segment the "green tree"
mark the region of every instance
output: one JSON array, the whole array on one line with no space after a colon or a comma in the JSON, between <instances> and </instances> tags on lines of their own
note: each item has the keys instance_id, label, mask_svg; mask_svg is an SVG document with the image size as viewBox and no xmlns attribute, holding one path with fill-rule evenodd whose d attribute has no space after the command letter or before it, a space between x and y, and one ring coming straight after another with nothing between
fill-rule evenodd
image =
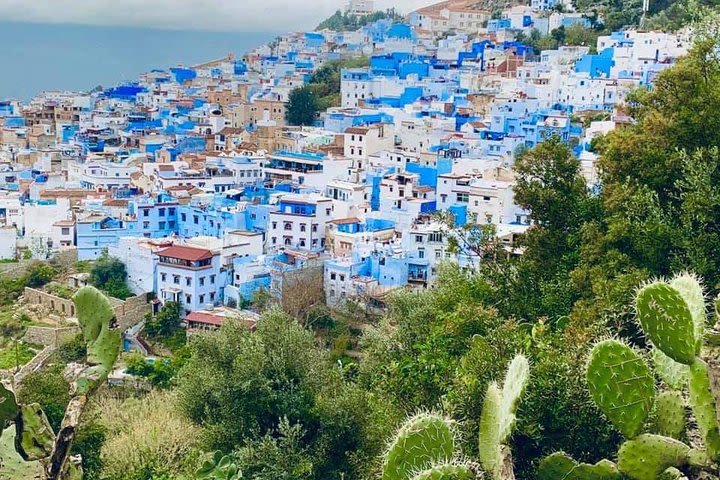
<instances>
[{"instance_id":1,"label":"green tree","mask_svg":"<svg viewBox=\"0 0 720 480\"><path fill-rule=\"evenodd\" d=\"M294 89L290 93L286 111L286 118L289 124L294 125L313 125L316 120L319 109L317 103L313 88L309 85Z\"/></svg>"},{"instance_id":2,"label":"green tree","mask_svg":"<svg viewBox=\"0 0 720 480\"><path fill-rule=\"evenodd\" d=\"M119 259L108 256L107 251L104 251L98 259L92 266L90 273L90 283L97 288L106 292L113 297L123 300L133 295L126 283L127 275L127 271L125 266Z\"/></svg>"},{"instance_id":3,"label":"green tree","mask_svg":"<svg viewBox=\"0 0 720 480\"><path fill-rule=\"evenodd\" d=\"M181 328L182 320L182 307L180 303L170 301L165 302L156 316L147 315L145 323L145 332L152 337L161 337L166 338L172 335Z\"/></svg>"},{"instance_id":4,"label":"green tree","mask_svg":"<svg viewBox=\"0 0 720 480\"><path fill-rule=\"evenodd\" d=\"M57 271L50 264L38 261L31 264L25 276L25 282L28 287L35 288L42 287L54 279L57 274Z\"/></svg>"},{"instance_id":5,"label":"green tree","mask_svg":"<svg viewBox=\"0 0 720 480\"><path fill-rule=\"evenodd\" d=\"M49 368L39 370L30 374L24 378L18 392L18 397L19 401L25 404L34 403L40 404L54 430L57 432L64 416L70 397L69 393L70 389L70 385L63 375L63 368L60 364Z\"/></svg>"}]
</instances>

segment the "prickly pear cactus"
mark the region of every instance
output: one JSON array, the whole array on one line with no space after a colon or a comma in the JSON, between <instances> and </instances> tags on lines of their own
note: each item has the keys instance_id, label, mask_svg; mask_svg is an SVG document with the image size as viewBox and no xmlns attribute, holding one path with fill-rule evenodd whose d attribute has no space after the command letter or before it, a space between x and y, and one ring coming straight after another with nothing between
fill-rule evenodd
<instances>
[{"instance_id":1,"label":"prickly pear cactus","mask_svg":"<svg viewBox=\"0 0 720 480\"><path fill-rule=\"evenodd\" d=\"M590 392L595 402L601 410L621 433L628 438L633 438L641 432L653 405L655 393L654 379L649 368L643 359L630 347L616 340L607 340L597 343L592 351L586 372L586 376Z\"/></svg>"},{"instance_id":2,"label":"prickly pear cactus","mask_svg":"<svg viewBox=\"0 0 720 480\"><path fill-rule=\"evenodd\" d=\"M673 467L681 467L687 463L690 447L677 440L662 436L649 434L643 434L634 439L626 441L621 447L618 453L618 469L631 480L655 480L667 469Z\"/></svg>"},{"instance_id":3,"label":"prickly pear cactus","mask_svg":"<svg viewBox=\"0 0 720 480\"><path fill-rule=\"evenodd\" d=\"M579 463L569 456L562 452L556 452L543 459L539 465L538 474L538 480L623 480L615 464L607 460L602 460L595 464Z\"/></svg>"},{"instance_id":4,"label":"prickly pear cactus","mask_svg":"<svg viewBox=\"0 0 720 480\"><path fill-rule=\"evenodd\" d=\"M44 479L44 472L40 461L25 461L15 449L16 428L12 426L5 429L0 437L0 480L37 480Z\"/></svg>"},{"instance_id":5,"label":"prickly pear cactus","mask_svg":"<svg viewBox=\"0 0 720 480\"><path fill-rule=\"evenodd\" d=\"M118 356L121 344L121 333L116 330L111 330L110 323L114 316L114 311L107 297L94 287L86 286L77 291L73 297L79 322L87 345L87 363L91 366L84 371L76 383L76 393L85 394L92 390L105 380Z\"/></svg>"},{"instance_id":6,"label":"prickly pear cactus","mask_svg":"<svg viewBox=\"0 0 720 480\"><path fill-rule=\"evenodd\" d=\"M529 364L527 358L522 355L516 355L509 364L502 390L493 381L488 387L484 401L480 420L479 439L479 458L483 469L492 474L493 478L500 478L503 465L503 446L509 438L515 423L517 406L529 379Z\"/></svg>"},{"instance_id":7,"label":"prickly pear cactus","mask_svg":"<svg viewBox=\"0 0 720 480\"><path fill-rule=\"evenodd\" d=\"M714 397L712 393L708 372L708 368L704 361L697 359L690 368L689 399L698 427L703 438L708 457L712 460L716 461L720 460L720 429L718 425L716 405Z\"/></svg>"},{"instance_id":8,"label":"prickly pear cactus","mask_svg":"<svg viewBox=\"0 0 720 480\"><path fill-rule=\"evenodd\" d=\"M11 389L0 383L0 432L7 426L15 421L15 419L19 412L19 408L17 403L15 394Z\"/></svg>"},{"instance_id":9,"label":"prickly pear cactus","mask_svg":"<svg viewBox=\"0 0 720 480\"><path fill-rule=\"evenodd\" d=\"M656 433L679 440L684 432L686 427L686 416L684 400L681 393L677 391L666 391L658 394L655 403L656 429Z\"/></svg>"},{"instance_id":10,"label":"prickly pear cactus","mask_svg":"<svg viewBox=\"0 0 720 480\"><path fill-rule=\"evenodd\" d=\"M220 451L215 451L211 459L206 460L200 468L196 471L195 478L198 480L238 480L242 478L242 474L231 460L229 456L223 456Z\"/></svg>"},{"instance_id":11,"label":"prickly pear cactus","mask_svg":"<svg viewBox=\"0 0 720 480\"><path fill-rule=\"evenodd\" d=\"M683 296L677 289L664 282L657 281L641 288L636 297L636 307L638 320L647 338L668 356L677 362L689 365L695 360L697 345L695 334L696 327L691 310Z\"/></svg>"},{"instance_id":12,"label":"prickly pear cactus","mask_svg":"<svg viewBox=\"0 0 720 480\"><path fill-rule=\"evenodd\" d=\"M681 471L674 467L671 467L664 471L658 478L658 480L688 480L687 478Z\"/></svg>"},{"instance_id":13,"label":"prickly pear cactus","mask_svg":"<svg viewBox=\"0 0 720 480\"><path fill-rule=\"evenodd\" d=\"M697 277L689 273L683 273L674 277L668 284L677 290L684 299L690 311L693 320L694 330L694 337L696 341L695 349L695 353L699 354L705 329L706 319L706 314L705 295L701 284Z\"/></svg>"},{"instance_id":14,"label":"prickly pear cactus","mask_svg":"<svg viewBox=\"0 0 720 480\"><path fill-rule=\"evenodd\" d=\"M499 471L502 462L500 437L502 408L502 393L496 383L492 382L488 387L484 400L481 415L479 429L479 459L482 466L485 471L494 475Z\"/></svg>"},{"instance_id":15,"label":"prickly pear cactus","mask_svg":"<svg viewBox=\"0 0 720 480\"><path fill-rule=\"evenodd\" d=\"M516 419L516 412L518 404L529 379L529 363L526 357L522 355L516 355L510 363L505 378L503 385L499 434L499 443L505 443L511 435Z\"/></svg>"},{"instance_id":16,"label":"prickly pear cactus","mask_svg":"<svg viewBox=\"0 0 720 480\"><path fill-rule=\"evenodd\" d=\"M55 439L55 434L44 412L39 404L33 403L33 404L20 406L21 412L16 421L16 428L18 435L16 442L15 447L19 454L26 460L38 460L46 458L51 455Z\"/></svg>"},{"instance_id":17,"label":"prickly pear cactus","mask_svg":"<svg viewBox=\"0 0 720 480\"><path fill-rule=\"evenodd\" d=\"M658 348L652 348L652 357L656 372L661 379L671 388L675 390L682 390L688 384L690 369L688 365L676 362L665 354Z\"/></svg>"},{"instance_id":18,"label":"prickly pear cactus","mask_svg":"<svg viewBox=\"0 0 720 480\"><path fill-rule=\"evenodd\" d=\"M412 480L474 480L476 475L472 468L466 465L460 464L444 464L442 465L437 465L414 476Z\"/></svg>"},{"instance_id":19,"label":"prickly pear cactus","mask_svg":"<svg viewBox=\"0 0 720 480\"><path fill-rule=\"evenodd\" d=\"M416 472L421 472L436 465L450 462L455 454L455 443L454 436L450 421L436 414L428 413L421 413L407 420L392 441L384 459L382 480L411 480Z\"/></svg>"}]
</instances>

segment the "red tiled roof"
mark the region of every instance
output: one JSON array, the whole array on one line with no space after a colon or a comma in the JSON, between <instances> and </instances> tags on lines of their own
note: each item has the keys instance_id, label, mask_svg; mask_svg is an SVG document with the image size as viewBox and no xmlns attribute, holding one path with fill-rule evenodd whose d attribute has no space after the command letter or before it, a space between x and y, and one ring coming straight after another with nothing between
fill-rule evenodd
<instances>
[{"instance_id":1,"label":"red tiled roof","mask_svg":"<svg viewBox=\"0 0 720 480\"><path fill-rule=\"evenodd\" d=\"M198 261L212 258L213 254L210 250L199 248L175 245L159 251L158 255L166 257L175 258L188 261Z\"/></svg>"},{"instance_id":2,"label":"red tiled roof","mask_svg":"<svg viewBox=\"0 0 720 480\"><path fill-rule=\"evenodd\" d=\"M194 322L212 325L218 326L222 325L225 318L221 316L206 312L196 311L197 312L192 312L185 317L186 322Z\"/></svg>"},{"instance_id":3,"label":"red tiled roof","mask_svg":"<svg viewBox=\"0 0 720 480\"><path fill-rule=\"evenodd\" d=\"M329 223L339 224L337 225L344 224L351 224L360 223L359 219L355 217L351 217L347 218L334 220Z\"/></svg>"}]
</instances>

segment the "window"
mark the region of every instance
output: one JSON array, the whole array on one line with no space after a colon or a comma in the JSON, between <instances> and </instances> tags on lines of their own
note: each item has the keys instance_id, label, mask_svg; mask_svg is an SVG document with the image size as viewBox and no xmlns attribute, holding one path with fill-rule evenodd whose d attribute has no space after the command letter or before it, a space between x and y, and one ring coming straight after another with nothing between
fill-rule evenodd
<instances>
[{"instance_id":1,"label":"window","mask_svg":"<svg viewBox=\"0 0 720 480\"><path fill-rule=\"evenodd\" d=\"M160 217L164 217L166 212L165 208L160 208L158 211L158 213Z\"/></svg>"},{"instance_id":2,"label":"window","mask_svg":"<svg viewBox=\"0 0 720 480\"><path fill-rule=\"evenodd\" d=\"M186 221L186 215L185 213L181 213L181 221L184 221L182 222Z\"/></svg>"},{"instance_id":3,"label":"window","mask_svg":"<svg viewBox=\"0 0 720 480\"><path fill-rule=\"evenodd\" d=\"M435 253L435 258L437 259L441 259L442 255L442 252L440 250L436 250Z\"/></svg>"},{"instance_id":4,"label":"window","mask_svg":"<svg viewBox=\"0 0 720 480\"><path fill-rule=\"evenodd\" d=\"M200 294L199 297L199 303L201 304L205 303L205 296L204 294Z\"/></svg>"},{"instance_id":5,"label":"window","mask_svg":"<svg viewBox=\"0 0 720 480\"><path fill-rule=\"evenodd\" d=\"M173 283L179 285L180 283L180 276L178 275L173 275Z\"/></svg>"},{"instance_id":6,"label":"window","mask_svg":"<svg viewBox=\"0 0 720 480\"><path fill-rule=\"evenodd\" d=\"M337 279L336 278L336 273L332 272L330 275L330 279L333 280Z\"/></svg>"},{"instance_id":7,"label":"window","mask_svg":"<svg viewBox=\"0 0 720 480\"><path fill-rule=\"evenodd\" d=\"M159 229L161 230L165 230L166 226L166 222L159 222Z\"/></svg>"},{"instance_id":8,"label":"window","mask_svg":"<svg viewBox=\"0 0 720 480\"><path fill-rule=\"evenodd\" d=\"M272 222L272 228L275 229L277 228L277 222Z\"/></svg>"},{"instance_id":9,"label":"window","mask_svg":"<svg viewBox=\"0 0 720 480\"><path fill-rule=\"evenodd\" d=\"M301 224L300 226L300 230L301 232L305 232L306 230L306 224Z\"/></svg>"},{"instance_id":10,"label":"window","mask_svg":"<svg viewBox=\"0 0 720 480\"><path fill-rule=\"evenodd\" d=\"M457 198L457 202L468 203L469 201L469 197L468 193L457 193L456 200Z\"/></svg>"},{"instance_id":11,"label":"window","mask_svg":"<svg viewBox=\"0 0 720 480\"><path fill-rule=\"evenodd\" d=\"M143 224L143 229L148 229L150 226L150 222L148 221L144 221Z\"/></svg>"},{"instance_id":12,"label":"window","mask_svg":"<svg viewBox=\"0 0 720 480\"><path fill-rule=\"evenodd\" d=\"M292 226L293 226L292 222L285 222L284 225L284 230L288 231L291 230L292 230Z\"/></svg>"},{"instance_id":13,"label":"window","mask_svg":"<svg viewBox=\"0 0 720 480\"><path fill-rule=\"evenodd\" d=\"M420 259L424 259L425 257L425 250L423 248L419 248L421 249L418 249L418 256Z\"/></svg>"},{"instance_id":14,"label":"window","mask_svg":"<svg viewBox=\"0 0 720 480\"><path fill-rule=\"evenodd\" d=\"M161 273L161 281L164 282L166 281L167 275L166 273Z\"/></svg>"},{"instance_id":15,"label":"window","mask_svg":"<svg viewBox=\"0 0 720 480\"><path fill-rule=\"evenodd\" d=\"M168 209L168 215L172 216L175 215L175 209L176 208L172 207Z\"/></svg>"},{"instance_id":16,"label":"window","mask_svg":"<svg viewBox=\"0 0 720 480\"><path fill-rule=\"evenodd\" d=\"M213 274L214 275L210 275L210 282L211 284L215 284L215 277L217 277Z\"/></svg>"},{"instance_id":17,"label":"window","mask_svg":"<svg viewBox=\"0 0 720 480\"><path fill-rule=\"evenodd\" d=\"M205 277L200 277L199 280L199 284L200 286L204 286L205 282Z\"/></svg>"},{"instance_id":18,"label":"window","mask_svg":"<svg viewBox=\"0 0 720 480\"><path fill-rule=\"evenodd\" d=\"M344 281L345 279L345 275L342 275L342 273L339 277L340 281Z\"/></svg>"},{"instance_id":19,"label":"window","mask_svg":"<svg viewBox=\"0 0 720 480\"><path fill-rule=\"evenodd\" d=\"M191 277L185 277L185 283L187 287L191 286L192 280L191 282Z\"/></svg>"},{"instance_id":20,"label":"window","mask_svg":"<svg viewBox=\"0 0 720 480\"><path fill-rule=\"evenodd\" d=\"M432 242L441 242L443 238L442 233L431 233L429 236L429 241Z\"/></svg>"},{"instance_id":21,"label":"window","mask_svg":"<svg viewBox=\"0 0 720 480\"><path fill-rule=\"evenodd\" d=\"M276 237L272 237L271 241L274 246L277 242L277 238Z\"/></svg>"},{"instance_id":22,"label":"window","mask_svg":"<svg viewBox=\"0 0 720 480\"><path fill-rule=\"evenodd\" d=\"M64 235L69 235L70 231L70 229L66 227L63 227L61 230L61 234Z\"/></svg>"},{"instance_id":23,"label":"window","mask_svg":"<svg viewBox=\"0 0 720 480\"><path fill-rule=\"evenodd\" d=\"M210 295L210 300L214 302L215 298L215 292L210 292L209 297Z\"/></svg>"},{"instance_id":24,"label":"window","mask_svg":"<svg viewBox=\"0 0 720 480\"><path fill-rule=\"evenodd\" d=\"M192 303L192 296L190 294L186 294L185 297L185 303L188 304Z\"/></svg>"},{"instance_id":25,"label":"window","mask_svg":"<svg viewBox=\"0 0 720 480\"><path fill-rule=\"evenodd\" d=\"M197 225L199 222L199 217L196 215L194 215L193 218L193 223Z\"/></svg>"},{"instance_id":26,"label":"window","mask_svg":"<svg viewBox=\"0 0 720 480\"><path fill-rule=\"evenodd\" d=\"M169 224L169 229L174 229L176 224L175 225L175 221L170 221Z\"/></svg>"},{"instance_id":27,"label":"window","mask_svg":"<svg viewBox=\"0 0 720 480\"><path fill-rule=\"evenodd\" d=\"M313 224L312 227L312 232L317 232L318 226L317 224Z\"/></svg>"},{"instance_id":28,"label":"window","mask_svg":"<svg viewBox=\"0 0 720 480\"><path fill-rule=\"evenodd\" d=\"M421 235L417 235L416 234L415 239L417 243L422 243L423 239L423 236Z\"/></svg>"},{"instance_id":29,"label":"window","mask_svg":"<svg viewBox=\"0 0 720 480\"><path fill-rule=\"evenodd\" d=\"M148 217L149 215L149 210L147 209L143 209L143 215L144 217Z\"/></svg>"}]
</instances>

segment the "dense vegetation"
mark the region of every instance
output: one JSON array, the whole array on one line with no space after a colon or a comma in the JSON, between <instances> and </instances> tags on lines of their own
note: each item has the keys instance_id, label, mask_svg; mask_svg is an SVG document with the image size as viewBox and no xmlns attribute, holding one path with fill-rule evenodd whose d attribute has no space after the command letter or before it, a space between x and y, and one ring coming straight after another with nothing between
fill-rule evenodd
<instances>
[{"instance_id":1,"label":"dense vegetation","mask_svg":"<svg viewBox=\"0 0 720 480\"><path fill-rule=\"evenodd\" d=\"M364 26L375 22L379 20L388 19L395 22L399 22L403 21L403 17L393 9L389 9L384 11L377 11L367 15L354 15L338 10L331 16L324 20L317 26L316 30L323 30L327 29L335 31L354 31Z\"/></svg>"},{"instance_id":2,"label":"dense vegetation","mask_svg":"<svg viewBox=\"0 0 720 480\"><path fill-rule=\"evenodd\" d=\"M321 66L312 76L308 83L302 87L294 89L290 94L285 117L290 125L312 125L317 120L318 114L332 107L340 106L341 72L343 68L354 68L367 66L369 61L366 57L351 59L330 61Z\"/></svg>"},{"instance_id":3,"label":"dense vegetation","mask_svg":"<svg viewBox=\"0 0 720 480\"><path fill-rule=\"evenodd\" d=\"M436 288L424 292L399 291L389 297L389 309L378 322L349 305L342 313L315 309L297 321L268 300L266 292L259 293L253 304L264 312L254 332L229 319L217 334L200 335L173 351L173 357L150 362L138 356L125 357L127 372L148 379L152 392L109 389L94 396L72 450L82 455L86 479L199 479L198 469L239 469L247 480L347 480L379 478L388 441L411 414L432 410L440 414L421 415L422 420L452 419L458 436L452 450L486 465L478 442L487 405L492 404L492 381L502 382L512 359L527 358L531 373L518 403L513 407L512 456L517 479L533 479L550 464L542 458L571 462L558 451L588 464L612 458L647 427L662 430L656 419L626 424L614 417L614 406L596 395L608 382L591 383L591 371L600 376L617 365L603 360L604 349L625 356L642 371L624 378L650 397L659 389L657 402L671 402L681 394L667 391L668 379L645 366L646 356L661 365L646 339L663 352L661 338L635 313L635 291L649 279L690 270L703 278L707 296L715 298L720 291L720 41L715 30L700 29L698 42L686 58L657 76L653 88L632 93L625 106L637 121L596 141L593 148L599 153L601 188L588 189L577 159L564 143L553 137L516 158L516 202L531 213L532 227L517 246L525 250L521 257L509 259L487 230L447 227L455 248L470 248L484 259L476 270L464 270L453 264L441 265ZM61 367L31 373L17 394L22 402L38 402L56 428L70 398ZM148 336L164 342L175 336L179 325L178 305L168 304L154 317L147 317ZM104 258L92 266L92 281L101 286L124 285L125 271L112 259ZM324 66L312 80L323 97L331 97L339 81L340 63ZM57 352L61 364L85 357L86 345L79 336ZM43 285L52 280L53 273L36 264L20 284ZM694 341L691 345L686 365L698 366ZM699 415L697 436L712 441ZM642 288L643 292L665 287L661 281ZM663 439L666 452L678 446Z\"/></svg>"}]
</instances>

